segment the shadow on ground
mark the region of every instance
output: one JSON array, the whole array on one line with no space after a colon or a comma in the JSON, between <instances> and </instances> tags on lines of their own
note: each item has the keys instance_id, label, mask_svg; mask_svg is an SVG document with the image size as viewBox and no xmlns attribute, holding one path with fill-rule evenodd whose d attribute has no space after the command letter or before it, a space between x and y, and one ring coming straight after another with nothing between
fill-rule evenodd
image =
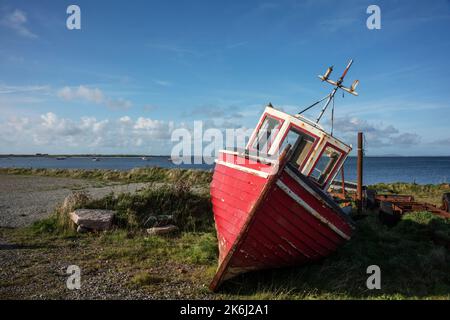
<instances>
[{"instance_id":1,"label":"shadow on ground","mask_svg":"<svg viewBox=\"0 0 450 320\"><path fill-rule=\"evenodd\" d=\"M352 240L328 258L305 266L262 271L245 274L225 282L220 292L227 295L257 298L303 299L308 298L354 298L358 299L373 298L450 298L450 254L448 249L450 224L448 220L435 217L428 213L415 213L404 217L395 227L388 227L381 224L376 216L370 216L357 222L357 230ZM381 270L381 290L369 290L366 285L369 275L366 268L371 265L378 265Z\"/></svg>"}]
</instances>

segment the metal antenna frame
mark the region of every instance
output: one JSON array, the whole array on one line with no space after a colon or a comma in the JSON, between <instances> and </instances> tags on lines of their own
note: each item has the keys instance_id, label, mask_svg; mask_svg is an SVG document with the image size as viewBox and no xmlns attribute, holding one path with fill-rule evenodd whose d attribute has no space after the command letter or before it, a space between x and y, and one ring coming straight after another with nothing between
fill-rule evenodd
<instances>
[{"instance_id":1,"label":"metal antenna frame","mask_svg":"<svg viewBox=\"0 0 450 320\"><path fill-rule=\"evenodd\" d=\"M325 74L317 76L322 80L334 86L334 89L325 97L306 108L297 114L299 115L310 109L319 103L327 99L327 100L318 117L316 120L316 123L320 123L319 122L329 105L331 101L334 101L334 97L338 89L340 89L353 95L358 96L358 93L353 89L358 85L359 81L355 80L350 88L344 87L342 84L345 77L348 71L353 63L353 59L350 59L348 64L340 78L336 81L331 80L328 78L331 73L333 69L333 66L329 67Z\"/></svg>"},{"instance_id":2,"label":"metal antenna frame","mask_svg":"<svg viewBox=\"0 0 450 320\"><path fill-rule=\"evenodd\" d=\"M321 112L316 120L316 123L319 123L320 120L327 108L330 103L334 98L335 94L339 88L340 89L341 89L356 96L358 95L354 90L354 86L353 84L351 88L347 88L342 85L344 79L348 71L353 63L353 59L350 59L350 60L342 75L341 76L336 82L329 79L328 80L328 75L332 72L328 72L323 76L318 75L321 80L333 85L335 87L334 88L330 94L328 99L326 103L322 109ZM358 84L358 80L357 79L354 83ZM331 69L332 71L332 66Z\"/></svg>"}]
</instances>

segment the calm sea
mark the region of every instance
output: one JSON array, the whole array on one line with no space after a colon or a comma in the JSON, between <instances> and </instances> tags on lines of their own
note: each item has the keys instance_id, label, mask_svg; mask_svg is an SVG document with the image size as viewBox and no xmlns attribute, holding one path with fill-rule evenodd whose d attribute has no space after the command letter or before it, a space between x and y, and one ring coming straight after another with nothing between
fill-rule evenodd
<instances>
[{"instance_id":1,"label":"calm sea","mask_svg":"<svg viewBox=\"0 0 450 320\"><path fill-rule=\"evenodd\" d=\"M415 182L421 184L425 184L450 183L450 157L364 157L364 184L371 184L383 182L387 183L394 182ZM152 167L156 166L170 168L190 168L208 170L214 166L205 164L179 165L175 165L167 156L163 157L156 156L143 160L138 157L100 157L98 161L94 161L89 157L69 157L64 160L60 160L50 157L0 157L0 167L33 168L63 168L86 169L102 169L127 170L138 167ZM356 157L350 157L347 161L344 168L346 180L356 181Z\"/></svg>"}]
</instances>

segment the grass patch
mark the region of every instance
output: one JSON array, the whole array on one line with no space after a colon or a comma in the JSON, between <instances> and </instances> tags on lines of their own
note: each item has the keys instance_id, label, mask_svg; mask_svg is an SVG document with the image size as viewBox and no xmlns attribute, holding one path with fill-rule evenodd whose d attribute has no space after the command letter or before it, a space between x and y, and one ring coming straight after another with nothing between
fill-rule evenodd
<instances>
[{"instance_id":1,"label":"grass patch","mask_svg":"<svg viewBox=\"0 0 450 320\"><path fill-rule=\"evenodd\" d=\"M104 262L128 273L130 285L152 291L157 294L167 282L188 284L190 297L202 297L216 270L218 252L209 195L201 192L194 192L191 185L183 180L176 183L159 185L155 184L137 193L111 194L99 200L93 200L83 193L79 193L63 203L52 217L37 222L25 229L3 230L11 240L24 244L37 244L41 246L82 247L84 253L82 263L93 268L102 268ZM235 299L450 299L450 253L448 247L450 236L450 221L426 212L405 214L395 227L383 226L375 214L369 212L366 218L357 221L356 232L352 240L325 259L304 266L247 273L224 283L222 290L213 297ZM66 215L69 211L81 207L117 210L116 230L93 234L74 234ZM376 190L427 197L427 202L435 203L448 188L444 185L433 187L400 184L376 185ZM144 229L152 226L155 217L173 215L174 222L180 229L179 233L168 236L148 236ZM366 286L367 275L366 270L369 265L378 265L381 269L381 290L368 290Z\"/></svg>"},{"instance_id":2,"label":"grass patch","mask_svg":"<svg viewBox=\"0 0 450 320\"><path fill-rule=\"evenodd\" d=\"M69 213L76 209L86 207L92 201L88 194L84 192L73 192L72 194L65 198L64 202L56 208L54 213L47 218L34 222L30 226L25 228L24 231L34 235L52 234L61 236L70 237L74 236L76 231L76 226L70 218Z\"/></svg>"},{"instance_id":3,"label":"grass patch","mask_svg":"<svg viewBox=\"0 0 450 320\"><path fill-rule=\"evenodd\" d=\"M131 280L131 284L138 286L148 286L160 283L164 281L164 278L158 276L152 275L150 272L144 271L136 274L135 274Z\"/></svg>"},{"instance_id":4,"label":"grass patch","mask_svg":"<svg viewBox=\"0 0 450 320\"><path fill-rule=\"evenodd\" d=\"M375 214L357 221L356 233L353 239L327 258L304 266L247 273L224 283L220 292L213 297L220 298L243 299L450 299L450 253L446 247L435 242L435 234L449 234L450 228L448 220L424 212L408 214L393 228L381 224ZM173 281L193 284L189 287L191 297L202 296L217 267L217 241L214 232L184 232L171 236L148 236L142 231L121 229L97 234L82 234L70 239L60 237L57 242L48 233L38 237L21 238L18 230L7 230L11 234L15 234L15 241L31 243L38 241L42 247L47 240L48 245L69 246L76 242L86 254L82 257L84 265L101 266L104 261L130 274L130 285L157 292L163 283ZM381 268L381 290L368 290L366 286L367 275L366 270L368 266L375 264ZM42 230L47 232L48 224L40 223Z\"/></svg>"},{"instance_id":5,"label":"grass patch","mask_svg":"<svg viewBox=\"0 0 450 320\"><path fill-rule=\"evenodd\" d=\"M121 228L132 229L153 227L161 217L171 216L174 223L183 231L211 231L213 228L213 218L209 195L204 193L193 192L191 186L181 179L176 183L168 185L156 186L150 186L140 192L134 193L123 193L116 196L111 194L99 200L95 200L88 202L85 206L86 208L105 209L115 210L117 212L116 219L116 224Z\"/></svg>"},{"instance_id":6,"label":"grass patch","mask_svg":"<svg viewBox=\"0 0 450 320\"><path fill-rule=\"evenodd\" d=\"M48 233L53 233L57 231L57 220L56 216L51 216L51 217L34 222L29 228L30 232L36 235Z\"/></svg>"},{"instance_id":7,"label":"grass patch","mask_svg":"<svg viewBox=\"0 0 450 320\"><path fill-rule=\"evenodd\" d=\"M251 299L287 297L291 299L346 299L350 298L365 299L441 298L446 299L450 298L450 279L447 275L450 271L450 253L446 248L432 241L438 224L440 232L448 233L450 229L448 221L427 213L405 215L398 225L392 228L382 225L374 215L357 222L357 230L353 239L329 257L321 261L301 267L257 272L245 275L225 283L223 292L231 298L237 293L242 297ZM367 275L366 268L370 265L378 265L381 269L381 290L368 290L366 286Z\"/></svg>"},{"instance_id":8,"label":"grass patch","mask_svg":"<svg viewBox=\"0 0 450 320\"><path fill-rule=\"evenodd\" d=\"M180 240L178 251L179 253L177 257L179 261L186 262L193 264L199 264L208 265L214 263L217 259L218 254L217 239L214 233L184 233Z\"/></svg>"},{"instance_id":9,"label":"grass patch","mask_svg":"<svg viewBox=\"0 0 450 320\"><path fill-rule=\"evenodd\" d=\"M429 203L440 206L442 203L442 194L450 192L450 184L436 184L438 185L428 184L424 185L407 183L392 183L388 184L384 183L379 184L371 185L370 188L375 190L380 193L394 194L413 195L416 201L428 202Z\"/></svg>"},{"instance_id":10,"label":"grass patch","mask_svg":"<svg viewBox=\"0 0 450 320\"><path fill-rule=\"evenodd\" d=\"M87 193L81 192L75 192L66 198L50 217L34 223L28 230L35 234L44 233L55 233L71 235L75 232L76 226L69 217L69 213L78 208L116 210L114 223L117 228L132 231L137 231L152 227L156 225L165 219L178 226L181 231L200 232L213 231L214 227L212 209L209 196L206 192L193 191L191 186L181 179L178 183L158 185L151 185L135 193L121 193L117 195L111 193L100 199L91 199Z\"/></svg>"},{"instance_id":11,"label":"grass patch","mask_svg":"<svg viewBox=\"0 0 450 320\"><path fill-rule=\"evenodd\" d=\"M148 167L142 168L135 168L131 170L125 171L101 169L57 169L35 168L0 168L0 174L31 175L55 177L86 179L102 181L115 182L176 182L181 180L189 184L205 184L210 183L212 176L211 171L188 169Z\"/></svg>"}]
</instances>

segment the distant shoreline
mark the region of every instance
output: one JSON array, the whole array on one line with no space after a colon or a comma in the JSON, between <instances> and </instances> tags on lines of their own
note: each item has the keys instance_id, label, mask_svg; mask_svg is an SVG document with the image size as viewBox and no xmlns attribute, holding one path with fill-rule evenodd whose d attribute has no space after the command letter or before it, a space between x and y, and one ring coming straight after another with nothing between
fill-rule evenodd
<instances>
[{"instance_id":1,"label":"distant shoreline","mask_svg":"<svg viewBox=\"0 0 450 320\"><path fill-rule=\"evenodd\" d=\"M101 158L140 158L144 157L149 158L170 158L172 155L149 155L141 154L143 155L129 154L131 155L123 154L66 154L0 154L0 158L8 158L27 157L31 158L35 157L50 158L64 157L69 158L90 158L94 157ZM412 156L394 155L366 155L365 158L449 158L450 155L427 155L429 156L421 155ZM193 158L198 158L202 156L190 156ZM352 155L348 158L355 158L357 157Z\"/></svg>"},{"instance_id":2,"label":"distant shoreline","mask_svg":"<svg viewBox=\"0 0 450 320\"><path fill-rule=\"evenodd\" d=\"M23 157L31 157L54 158L58 157L77 158L88 158L92 157L111 158L132 158L151 157L155 158L158 157L162 157L162 158L166 157L166 158L171 156L169 155L122 155L100 154L39 154L0 154L0 158L4 158Z\"/></svg>"}]
</instances>

